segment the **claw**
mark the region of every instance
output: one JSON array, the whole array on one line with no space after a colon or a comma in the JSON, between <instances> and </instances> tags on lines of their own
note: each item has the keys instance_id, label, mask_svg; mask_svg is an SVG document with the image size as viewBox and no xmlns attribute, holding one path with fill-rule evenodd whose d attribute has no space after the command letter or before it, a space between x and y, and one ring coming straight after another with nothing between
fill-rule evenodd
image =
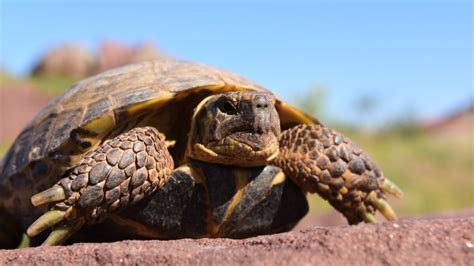
<instances>
[{"instance_id":1,"label":"claw","mask_svg":"<svg viewBox=\"0 0 474 266\"><path fill-rule=\"evenodd\" d=\"M83 222L78 222L72 225L62 225L55 227L51 233L48 237L42 244L42 246L48 246L61 245L85 223Z\"/></svg>"},{"instance_id":2,"label":"claw","mask_svg":"<svg viewBox=\"0 0 474 266\"><path fill-rule=\"evenodd\" d=\"M38 206L47 203L60 201L66 199L66 196L64 190L61 186L57 185L54 186L37 194L36 194L31 197L31 201L34 206Z\"/></svg>"},{"instance_id":3,"label":"claw","mask_svg":"<svg viewBox=\"0 0 474 266\"><path fill-rule=\"evenodd\" d=\"M401 198L403 197L403 193L401 189L394 183L388 179L386 178L385 178L380 185L381 190L386 193L389 194L390 194L400 199Z\"/></svg>"},{"instance_id":4,"label":"claw","mask_svg":"<svg viewBox=\"0 0 474 266\"><path fill-rule=\"evenodd\" d=\"M27 230L27 234L30 238L37 235L48 228L52 227L53 226L62 221L65 217L65 211L56 210L52 210L47 212L40 217L31 225L29 227Z\"/></svg>"},{"instance_id":5,"label":"claw","mask_svg":"<svg viewBox=\"0 0 474 266\"><path fill-rule=\"evenodd\" d=\"M378 209L382 214L388 221L392 221L392 220L396 219L396 215L392 208L388 202L381 198L377 198L373 200L373 203L376 209Z\"/></svg>"},{"instance_id":6,"label":"claw","mask_svg":"<svg viewBox=\"0 0 474 266\"><path fill-rule=\"evenodd\" d=\"M363 218L364 222L369 223L376 223L377 221L376 216L368 212L364 212L362 215L362 220Z\"/></svg>"}]
</instances>

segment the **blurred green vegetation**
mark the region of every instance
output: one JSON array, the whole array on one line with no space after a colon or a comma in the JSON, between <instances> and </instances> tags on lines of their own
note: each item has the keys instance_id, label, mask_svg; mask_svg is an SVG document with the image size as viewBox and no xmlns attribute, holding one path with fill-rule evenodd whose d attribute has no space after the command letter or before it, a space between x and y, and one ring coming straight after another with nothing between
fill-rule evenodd
<instances>
[{"instance_id":1,"label":"blurred green vegetation","mask_svg":"<svg viewBox=\"0 0 474 266\"><path fill-rule=\"evenodd\" d=\"M295 100L299 108L303 109L307 113L321 120L325 120L326 115L325 111L326 105L326 101L327 93L325 87L322 85L315 85L303 91L304 92L300 94L295 96Z\"/></svg>"},{"instance_id":2,"label":"blurred green vegetation","mask_svg":"<svg viewBox=\"0 0 474 266\"><path fill-rule=\"evenodd\" d=\"M394 133L381 134L348 134L348 136L360 146L375 160L386 176L399 185L406 194L401 201L392 201L400 212L406 214L422 213L453 209L469 208L474 206L474 186L473 182L474 162L471 140L466 139L465 146L421 133L407 135Z\"/></svg>"},{"instance_id":3,"label":"blurred green vegetation","mask_svg":"<svg viewBox=\"0 0 474 266\"><path fill-rule=\"evenodd\" d=\"M56 95L62 92L69 87L75 83L77 79L63 75L47 75L31 76L24 78L19 79L10 75L7 71L0 70L0 84L5 85L12 83L28 83L43 92L50 95ZM0 86L3 88L7 88L10 86Z\"/></svg>"},{"instance_id":4,"label":"blurred green vegetation","mask_svg":"<svg viewBox=\"0 0 474 266\"><path fill-rule=\"evenodd\" d=\"M0 157L5 153L9 146L8 144L0 142Z\"/></svg>"},{"instance_id":5,"label":"blurred green vegetation","mask_svg":"<svg viewBox=\"0 0 474 266\"><path fill-rule=\"evenodd\" d=\"M12 79L11 76L6 70L0 69L0 84L3 84L8 82Z\"/></svg>"},{"instance_id":6,"label":"blurred green vegetation","mask_svg":"<svg viewBox=\"0 0 474 266\"><path fill-rule=\"evenodd\" d=\"M474 149L472 136L468 136L463 139L437 136L424 132L410 109L406 108L398 117L386 123L385 127L374 130L365 130L364 121L360 121L361 127L357 127L353 125L335 124L323 119L323 122L351 139L367 153L376 163L388 178L395 182L406 193L401 200L389 197L389 201L399 214L408 215L474 207ZM365 96L353 106L354 110L364 114L365 118L377 110L372 97ZM330 206L317 196L310 196L311 209L318 213L325 213L333 210ZM307 109L311 95L319 94L318 98L313 100L316 105L325 100L320 93L310 93L299 106L310 114L317 115L313 112L318 108ZM314 88L319 92L323 88Z\"/></svg>"},{"instance_id":7,"label":"blurred green vegetation","mask_svg":"<svg viewBox=\"0 0 474 266\"><path fill-rule=\"evenodd\" d=\"M64 91L64 90L72 85L76 82L76 79L67 76L61 75L42 75L40 76L32 76L28 78L28 81L41 90L49 94L55 95L60 93Z\"/></svg>"}]
</instances>

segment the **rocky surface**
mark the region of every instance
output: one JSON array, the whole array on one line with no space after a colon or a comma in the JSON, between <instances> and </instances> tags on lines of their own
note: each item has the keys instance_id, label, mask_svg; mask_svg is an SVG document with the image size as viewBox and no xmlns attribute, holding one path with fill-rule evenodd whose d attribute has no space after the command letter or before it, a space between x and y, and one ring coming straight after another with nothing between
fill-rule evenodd
<instances>
[{"instance_id":1,"label":"rocky surface","mask_svg":"<svg viewBox=\"0 0 474 266\"><path fill-rule=\"evenodd\" d=\"M274 235L262 236L240 240L224 239L188 239L165 241L128 241L98 244L86 243L60 247L41 247L18 250L0 250L0 265L17 264L44 264L65 265L76 264L99 265L109 264L128 265L154 265L158 264L171 265L235 265L239 264L264 265L355 265L472 265L474 258L474 215L461 218L405 219L392 223L366 224L355 226L314 227L309 229Z\"/></svg>"}]
</instances>

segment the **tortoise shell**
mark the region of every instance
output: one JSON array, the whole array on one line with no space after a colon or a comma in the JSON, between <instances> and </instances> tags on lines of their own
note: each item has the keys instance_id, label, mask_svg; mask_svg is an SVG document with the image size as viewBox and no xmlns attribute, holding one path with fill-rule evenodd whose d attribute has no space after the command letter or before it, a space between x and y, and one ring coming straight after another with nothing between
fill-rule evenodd
<instances>
[{"instance_id":1,"label":"tortoise shell","mask_svg":"<svg viewBox=\"0 0 474 266\"><path fill-rule=\"evenodd\" d=\"M81 81L66 90L54 99L41 111L33 119L19 135L4 157L0 166L0 203L19 217L35 215L31 211L32 207L29 200L32 195L51 186L86 152L102 142L136 126L153 126L166 135L167 140L175 142L170 151L177 167L182 164L194 107L207 96L227 91L240 90L266 91L263 87L234 74L220 70L201 64L179 61L165 61L161 60L134 64L108 71ZM282 129L288 128L296 124L320 123L283 101L277 100L276 107L280 116ZM25 222L31 219L24 217Z\"/></svg>"}]
</instances>

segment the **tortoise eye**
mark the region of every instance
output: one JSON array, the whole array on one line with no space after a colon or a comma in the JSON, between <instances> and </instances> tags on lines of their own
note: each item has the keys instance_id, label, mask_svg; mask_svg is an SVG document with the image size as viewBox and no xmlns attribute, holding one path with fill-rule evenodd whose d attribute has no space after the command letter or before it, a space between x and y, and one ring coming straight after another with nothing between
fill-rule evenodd
<instances>
[{"instance_id":1,"label":"tortoise eye","mask_svg":"<svg viewBox=\"0 0 474 266\"><path fill-rule=\"evenodd\" d=\"M227 101L223 101L218 105L219 110L227 114L232 115L237 113L237 110L235 106L231 102Z\"/></svg>"}]
</instances>

